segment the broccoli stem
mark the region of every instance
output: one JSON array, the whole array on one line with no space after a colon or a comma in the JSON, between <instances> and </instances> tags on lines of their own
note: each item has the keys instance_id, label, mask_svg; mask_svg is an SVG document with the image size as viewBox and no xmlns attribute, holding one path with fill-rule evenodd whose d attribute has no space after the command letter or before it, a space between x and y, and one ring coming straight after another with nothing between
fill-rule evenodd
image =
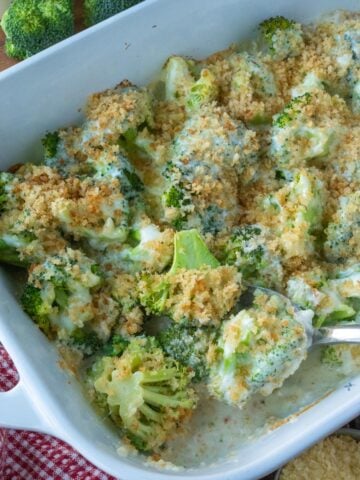
<instances>
[{"instance_id":1,"label":"broccoli stem","mask_svg":"<svg viewBox=\"0 0 360 480\"><path fill-rule=\"evenodd\" d=\"M4 240L0 239L0 263L4 263L23 268L27 268L29 266L29 262L23 259L21 259L19 254L15 248L11 246L8 245Z\"/></svg>"},{"instance_id":2,"label":"broccoli stem","mask_svg":"<svg viewBox=\"0 0 360 480\"><path fill-rule=\"evenodd\" d=\"M220 263L211 253L197 230L193 229L178 232L175 234L174 241L174 256L172 265L169 273L174 274L181 269L198 269L205 266L213 268L220 266Z\"/></svg>"}]
</instances>

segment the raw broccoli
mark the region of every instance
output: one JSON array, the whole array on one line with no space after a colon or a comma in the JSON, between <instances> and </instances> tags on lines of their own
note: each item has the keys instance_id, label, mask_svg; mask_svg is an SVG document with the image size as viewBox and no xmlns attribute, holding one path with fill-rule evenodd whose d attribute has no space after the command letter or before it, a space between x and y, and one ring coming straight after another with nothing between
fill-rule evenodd
<instances>
[{"instance_id":1,"label":"raw broccoli","mask_svg":"<svg viewBox=\"0 0 360 480\"><path fill-rule=\"evenodd\" d=\"M211 343L214 339L216 335L216 329L209 327L201 327L191 326L184 323L178 324L174 323L164 330L160 332L157 338L161 346L166 353L184 365L192 369L194 373L194 381L202 381L208 376L209 370L208 362L206 357Z\"/></svg>"},{"instance_id":2,"label":"raw broccoli","mask_svg":"<svg viewBox=\"0 0 360 480\"><path fill-rule=\"evenodd\" d=\"M74 33L74 22L72 0L13 0L1 19L1 24L6 36L6 53L11 56L20 59L26 58L68 37Z\"/></svg>"},{"instance_id":3,"label":"raw broccoli","mask_svg":"<svg viewBox=\"0 0 360 480\"><path fill-rule=\"evenodd\" d=\"M302 360L306 358L308 342L305 328L296 316L295 312L290 303L277 295L270 296L260 291L255 291L253 307L242 310L223 323L214 354L211 358L210 373L208 388L215 397L232 405L243 406L252 394L259 393L265 396L271 394L274 389L280 387L286 378L295 372Z\"/></svg>"},{"instance_id":4,"label":"raw broccoli","mask_svg":"<svg viewBox=\"0 0 360 480\"><path fill-rule=\"evenodd\" d=\"M96 313L93 302L92 294L100 285L102 280L100 276L93 272L96 264L79 251L69 249L47 259L43 264L34 265L31 271L21 300L24 309L48 336L57 336L62 339L68 339L76 330L81 329L92 321Z\"/></svg>"},{"instance_id":5,"label":"raw broccoli","mask_svg":"<svg viewBox=\"0 0 360 480\"><path fill-rule=\"evenodd\" d=\"M267 244L273 241L270 231L263 226L254 224L256 225L245 225L235 228L225 245L222 261L227 264L236 266L248 282L269 287L279 287L282 281L283 275L282 267L279 255L273 249L270 251Z\"/></svg>"},{"instance_id":6,"label":"raw broccoli","mask_svg":"<svg viewBox=\"0 0 360 480\"><path fill-rule=\"evenodd\" d=\"M171 358L167 357L152 337L139 337L131 340L126 349L121 356L103 357L93 367L92 379L95 377L94 388L97 395L106 396L106 401L109 414L112 418L138 450L145 451L151 451L161 446L179 425L189 417L196 406L197 398L194 391L189 385L192 378L192 373Z\"/></svg>"},{"instance_id":7,"label":"raw broccoli","mask_svg":"<svg viewBox=\"0 0 360 480\"><path fill-rule=\"evenodd\" d=\"M292 20L289 20L282 16L278 16L276 17L272 17L259 24L259 29L269 49L271 55L277 60L282 60L289 57L298 56L302 51L304 47L303 35L301 25Z\"/></svg>"},{"instance_id":8,"label":"raw broccoli","mask_svg":"<svg viewBox=\"0 0 360 480\"><path fill-rule=\"evenodd\" d=\"M85 21L85 25L89 26L93 25L102 21L120 12L137 4L143 0L84 0Z\"/></svg>"}]
</instances>

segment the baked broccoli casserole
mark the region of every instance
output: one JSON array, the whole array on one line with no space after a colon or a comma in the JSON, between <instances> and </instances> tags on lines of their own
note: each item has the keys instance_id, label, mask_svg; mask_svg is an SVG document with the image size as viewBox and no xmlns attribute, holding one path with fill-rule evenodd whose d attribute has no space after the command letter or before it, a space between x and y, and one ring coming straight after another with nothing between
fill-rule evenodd
<instances>
[{"instance_id":1,"label":"baked broccoli casserole","mask_svg":"<svg viewBox=\"0 0 360 480\"><path fill-rule=\"evenodd\" d=\"M82 124L48 132L42 140L44 153L41 164L26 162L0 174L0 261L26 269L28 274L21 300L24 309L49 339L53 340L101 414L113 421L125 439L141 451L155 452L179 431L197 407L199 385L205 386L215 399L242 408L255 394L268 395L306 358L307 334L292 305L313 312L313 326L360 321L360 13L335 12L317 23L305 26L283 17L270 18L260 23L257 38L243 46L232 46L201 61L172 55L150 86L140 88L127 81L89 98ZM336 365L360 354L358 347L324 347L321 361ZM259 287L252 306L237 311L237 301L248 284ZM261 287L274 289L292 301L265 292Z\"/></svg>"}]
</instances>

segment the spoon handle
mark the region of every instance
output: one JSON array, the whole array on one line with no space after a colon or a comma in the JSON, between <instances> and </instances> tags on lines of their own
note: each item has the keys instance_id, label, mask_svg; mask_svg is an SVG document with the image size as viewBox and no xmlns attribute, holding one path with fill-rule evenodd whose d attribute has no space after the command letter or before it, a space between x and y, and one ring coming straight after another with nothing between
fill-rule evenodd
<instances>
[{"instance_id":1,"label":"spoon handle","mask_svg":"<svg viewBox=\"0 0 360 480\"><path fill-rule=\"evenodd\" d=\"M358 325L348 325L332 327L324 327L314 330L313 336L313 340L312 345L325 344L351 343L355 344L360 342L360 324Z\"/></svg>"}]
</instances>

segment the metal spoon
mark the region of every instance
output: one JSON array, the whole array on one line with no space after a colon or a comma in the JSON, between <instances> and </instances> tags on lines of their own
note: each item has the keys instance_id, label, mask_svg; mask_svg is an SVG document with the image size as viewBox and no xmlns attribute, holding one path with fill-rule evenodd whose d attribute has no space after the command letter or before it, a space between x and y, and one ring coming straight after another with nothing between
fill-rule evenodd
<instances>
[{"instance_id":1,"label":"metal spoon","mask_svg":"<svg viewBox=\"0 0 360 480\"><path fill-rule=\"evenodd\" d=\"M360 324L350 324L346 325L329 326L318 328L314 328L310 331L307 332L309 337L309 346L339 344L344 343L355 344L360 343ZM256 290L262 291L270 296L276 295L288 302L294 307L295 311L301 311L300 307L292 302L285 296L274 290L268 289L263 287L259 287L251 285L247 285L246 291L241 295L232 312L234 314L238 313L239 311L252 306L254 299L254 295Z\"/></svg>"}]
</instances>

